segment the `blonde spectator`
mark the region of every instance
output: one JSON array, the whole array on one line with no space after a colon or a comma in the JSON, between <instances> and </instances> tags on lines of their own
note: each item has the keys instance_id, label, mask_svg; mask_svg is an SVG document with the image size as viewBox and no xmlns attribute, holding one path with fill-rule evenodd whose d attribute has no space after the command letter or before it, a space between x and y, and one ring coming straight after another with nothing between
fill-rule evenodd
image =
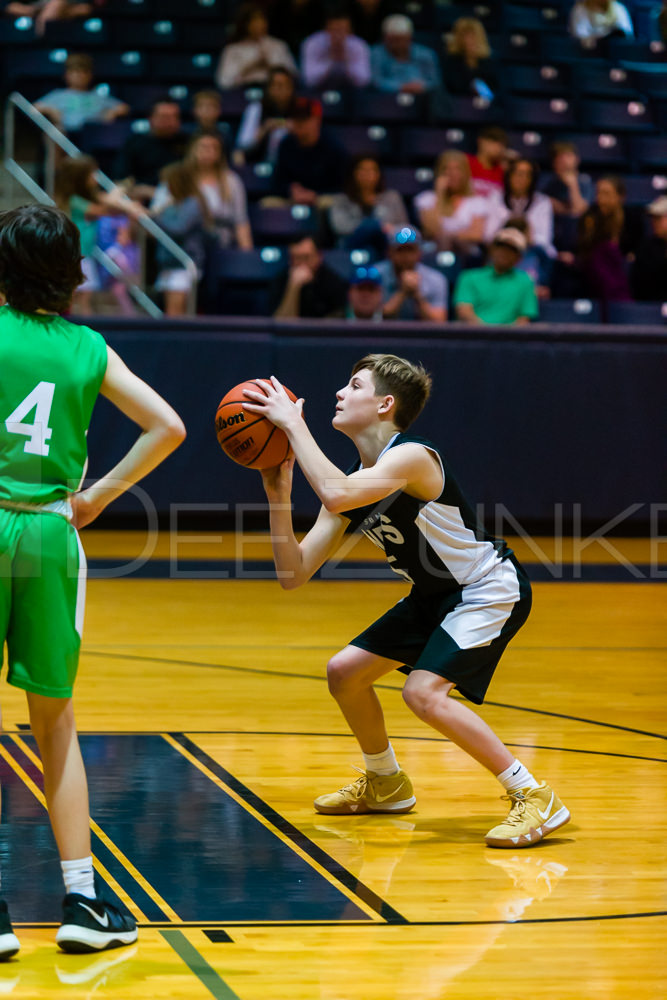
<instances>
[{"instance_id":1,"label":"blonde spectator","mask_svg":"<svg viewBox=\"0 0 667 1000\"><path fill-rule=\"evenodd\" d=\"M489 98L495 95L498 85L496 71L491 58L491 50L483 23L476 18L460 17L454 24L447 38L446 55L444 62L444 82L448 93L456 95L476 95Z\"/></svg>"},{"instance_id":2,"label":"blonde spectator","mask_svg":"<svg viewBox=\"0 0 667 1000\"><path fill-rule=\"evenodd\" d=\"M229 169L222 139L217 133L197 135L190 144L186 157L186 164L190 167L198 189L203 198L217 234L220 245L224 247L237 247L243 250L252 248L253 244L251 231L248 219L246 192L240 177Z\"/></svg>"},{"instance_id":3,"label":"blonde spectator","mask_svg":"<svg viewBox=\"0 0 667 1000\"><path fill-rule=\"evenodd\" d=\"M488 207L486 199L475 194L468 160L465 154L456 150L449 150L440 155L436 164L434 189L422 192L415 198L414 204L419 216L421 229L425 237L436 241L439 249L444 250L454 249L465 252L483 241Z\"/></svg>"},{"instance_id":4,"label":"blonde spectator","mask_svg":"<svg viewBox=\"0 0 667 1000\"><path fill-rule=\"evenodd\" d=\"M223 90L255 84L263 85L267 83L270 70L278 66L284 67L296 76L298 72L295 62L286 43L279 39L269 36L267 16L261 7L253 5L245 5L240 8L233 37L223 50L216 73L216 83Z\"/></svg>"}]
</instances>

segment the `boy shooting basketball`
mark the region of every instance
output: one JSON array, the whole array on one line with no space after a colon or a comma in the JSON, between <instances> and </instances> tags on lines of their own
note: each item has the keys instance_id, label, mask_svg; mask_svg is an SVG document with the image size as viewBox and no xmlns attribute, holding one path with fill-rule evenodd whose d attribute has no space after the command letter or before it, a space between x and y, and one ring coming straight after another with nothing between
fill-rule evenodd
<instances>
[{"instance_id":1,"label":"boy shooting basketball","mask_svg":"<svg viewBox=\"0 0 667 1000\"><path fill-rule=\"evenodd\" d=\"M394 355L368 355L354 366L349 383L337 392L333 426L351 439L360 455L354 471L347 475L330 462L318 447L302 417L303 399L293 404L276 378L262 384L267 394L246 390L247 410L262 414L287 432L295 457L261 474L269 502L273 553L279 580L286 590L306 583L336 549L347 530L361 530L384 550L392 569L413 585L410 593L328 662L328 684L361 748L366 772L352 784L314 800L317 812L332 814L410 811L416 802L409 776L400 769L387 736L382 710L372 684L385 674L406 664L409 672L402 696L414 713L496 775L512 804L507 818L485 836L489 847L528 847L569 821L569 813L546 783L538 783L479 716L450 694L455 687L470 702L481 704L503 649L528 617L531 600L529 580L506 543L485 536L435 445L407 431L429 398L431 379L422 368ZM291 484L295 459L323 504L316 523L300 543L295 539L291 517Z\"/></svg>"},{"instance_id":2,"label":"boy shooting basketball","mask_svg":"<svg viewBox=\"0 0 667 1000\"><path fill-rule=\"evenodd\" d=\"M73 715L72 688L78 666L85 593L85 559L76 529L90 523L112 501L161 462L184 439L185 431L179 417L161 397L130 371L96 331L70 323L59 314L68 308L74 290L83 280L78 230L62 211L35 205L0 213L0 290L8 303L0 312L0 630L8 651L8 682L26 691L31 725L43 764L45 797L61 861L65 888L62 924L55 938L65 951L95 951L131 943L138 937L134 919L96 895L92 865L87 784ZM141 435L122 460L100 481L78 493L86 467L86 435L97 393L104 395L141 428ZM19 942L12 930L6 903L0 901L0 961L18 952Z\"/></svg>"}]
</instances>

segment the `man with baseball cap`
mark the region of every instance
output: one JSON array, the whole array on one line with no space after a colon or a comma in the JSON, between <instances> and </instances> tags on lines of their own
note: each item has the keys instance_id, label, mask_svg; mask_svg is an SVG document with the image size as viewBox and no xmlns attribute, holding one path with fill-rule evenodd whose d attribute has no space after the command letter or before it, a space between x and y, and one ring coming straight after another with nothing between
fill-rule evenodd
<instances>
[{"instance_id":1,"label":"man with baseball cap","mask_svg":"<svg viewBox=\"0 0 667 1000\"><path fill-rule=\"evenodd\" d=\"M359 266L353 271L348 292L348 303L346 315L348 320L382 321L382 301L383 297L382 278L376 266Z\"/></svg>"},{"instance_id":2,"label":"man with baseball cap","mask_svg":"<svg viewBox=\"0 0 667 1000\"><path fill-rule=\"evenodd\" d=\"M322 202L322 197L343 190L346 165L346 154L340 144L322 129L322 105L319 100L307 97L298 97L294 103L292 113L288 121L288 133L279 144L272 186L276 194L290 199L293 204L327 207Z\"/></svg>"},{"instance_id":3,"label":"man with baseball cap","mask_svg":"<svg viewBox=\"0 0 667 1000\"><path fill-rule=\"evenodd\" d=\"M518 269L517 265L526 249L527 245L525 236L517 229L507 227L498 231L489 249L489 266L465 270L459 276L454 296L457 319L472 324L526 324L539 316L539 308L534 283L528 274Z\"/></svg>"},{"instance_id":4,"label":"man with baseball cap","mask_svg":"<svg viewBox=\"0 0 667 1000\"><path fill-rule=\"evenodd\" d=\"M646 210L651 222L652 235L643 240L638 249L631 273L631 285L634 299L641 301L667 302L667 193L657 198L648 205Z\"/></svg>"},{"instance_id":5,"label":"man with baseball cap","mask_svg":"<svg viewBox=\"0 0 667 1000\"><path fill-rule=\"evenodd\" d=\"M388 259L379 263L377 267L382 279L384 301L383 312L384 319L419 320L443 322L447 319L447 304L448 286L446 278L438 271L421 263L421 235L417 229L411 226L404 226L395 231L389 240Z\"/></svg>"},{"instance_id":6,"label":"man with baseball cap","mask_svg":"<svg viewBox=\"0 0 667 1000\"><path fill-rule=\"evenodd\" d=\"M382 27L383 40L371 48L371 61L372 83L379 90L390 93L401 93L421 94L442 89L442 80L436 54L432 49L413 41L413 25L411 20L403 14L393 14L383 20Z\"/></svg>"}]
</instances>

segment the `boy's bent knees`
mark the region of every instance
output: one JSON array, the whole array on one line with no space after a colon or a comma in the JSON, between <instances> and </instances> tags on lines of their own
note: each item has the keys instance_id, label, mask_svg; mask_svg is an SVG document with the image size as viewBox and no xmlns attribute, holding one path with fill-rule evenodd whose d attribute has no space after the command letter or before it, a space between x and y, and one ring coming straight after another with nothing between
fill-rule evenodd
<instances>
[{"instance_id":1,"label":"boy's bent knees","mask_svg":"<svg viewBox=\"0 0 667 1000\"><path fill-rule=\"evenodd\" d=\"M448 708L449 700L447 696L455 685L451 682L437 674L424 670L414 670L409 676L403 688L402 695L405 702L414 714L427 723L437 708L438 715L442 718L442 712Z\"/></svg>"}]
</instances>

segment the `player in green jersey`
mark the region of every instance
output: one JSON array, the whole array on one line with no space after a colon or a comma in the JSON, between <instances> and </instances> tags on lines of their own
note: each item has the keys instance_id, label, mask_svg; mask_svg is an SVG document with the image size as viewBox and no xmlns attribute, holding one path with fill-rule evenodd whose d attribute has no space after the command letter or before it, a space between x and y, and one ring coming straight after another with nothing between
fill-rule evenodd
<instances>
[{"instance_id":1,"label":"player in green jersey","mask_svg":"<svg viewBox=\"0 0 667 1000\"><path fill-rule=\"evenodd\" d=\"M72 708L72 688L78 664L85 592L85 561L77 530L95 519L107 505L156 467L185 437L183 422L163 398L131 372L97 332L61 317L82 279L79 231L61 210L32 204L0 214L0 290L8 303L0 310L0 635L7 644L9 683L26 690L31 726L42 760L47 808L60 856L66 892L57 943L66 951L95 951L131 943L138 937L134 918L96 895L92 864L87 783ZM81 491L86 465L86 435L97 394L104 395L143 431L123 459L104 477ZM0 961L18 952L19 942L12 930L6 903L0 900Z\"/></svg>"}]
</instances>

